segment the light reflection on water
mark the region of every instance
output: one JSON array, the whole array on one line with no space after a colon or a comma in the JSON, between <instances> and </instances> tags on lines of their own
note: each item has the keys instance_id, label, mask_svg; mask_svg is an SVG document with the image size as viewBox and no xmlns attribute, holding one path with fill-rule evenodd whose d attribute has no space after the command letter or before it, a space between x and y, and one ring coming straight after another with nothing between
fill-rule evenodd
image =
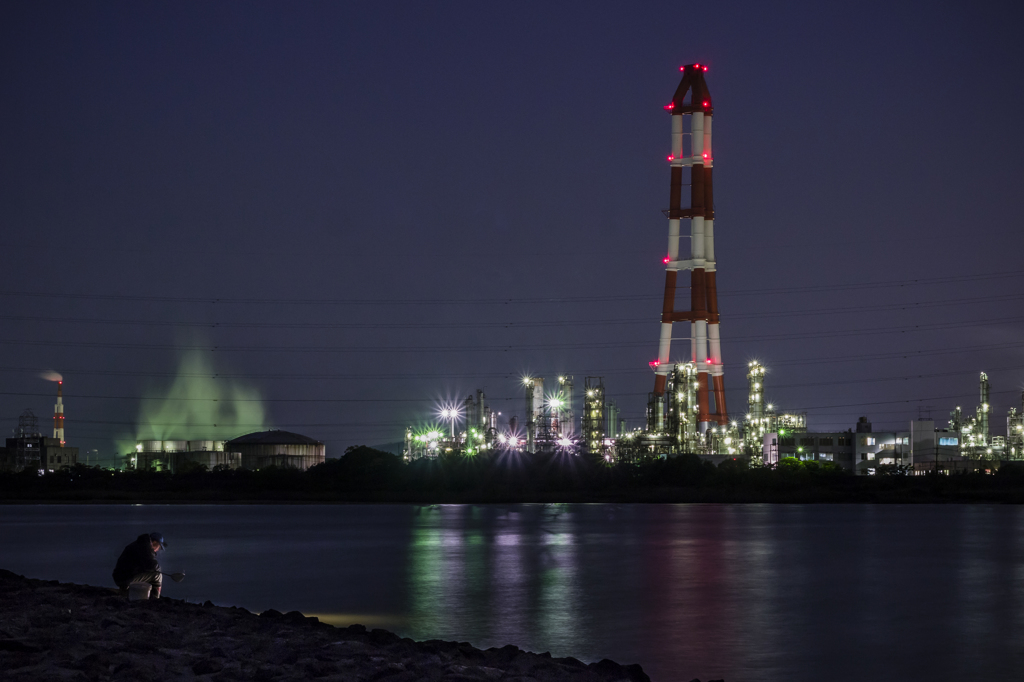
<instances>
[{"instance_id":1,"label":"light reflection on water","mask_svg":"<svg viewBox=\"0 0 1024 682\"><path fill-rule=\"evenodd\" d=\"M597 505L411 506L0 506L0 566L33 576L105 585L120 548L140 533L159 529L170 540L163 567L189 573L184 584L168 584L168 596L260 609L299 610L335 624L359 622L419 639L454 639L485 647L508 645L591 661L606 657L626 663L640 662L653 679L800 680L1015 679L1024 666L1024 510L1016 507L974 506L766 505Z\"/></svg>"}]
</instances>

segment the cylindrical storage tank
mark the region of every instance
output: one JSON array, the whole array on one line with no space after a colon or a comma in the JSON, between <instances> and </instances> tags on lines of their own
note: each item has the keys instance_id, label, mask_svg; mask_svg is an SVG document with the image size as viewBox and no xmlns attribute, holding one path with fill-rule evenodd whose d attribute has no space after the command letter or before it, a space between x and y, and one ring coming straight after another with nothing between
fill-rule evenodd
<instances>
[{"instance_id":1,"label":"cylindrical storage tank","mask_svg":"<svg viewBox=\"0 0 1024 682\"><path fill-rule=\"evenodd\" d=\"M163 452L163 441L159 440L142 440L137 442L141 447L141 452Z\"/></svg>"},{"instance_id":2,"label":"cylindrical storage tank","mask_svg":"<svg viewBox=\"0 0 1024 682\"><path fill-rule=\"evenodd\" d=\"M163 452L185 452L188 448L188 441L182 440L165 440L163 443Z\"/></svg>"},{"instance_id":3,"label":"cylindrical storage tank","mask_svg":"<svg viewBox=\"0 0 1024 682\"><path fill-rule=\"evenodd\" d=\"M225 441L214 441L214 450L219 452L223 452L225 449Z\"/></svg>"},{"instance_id":4,"label":"cylindrical storage tank","mask_svg":"<svg viewBox=\"0 0 1024 682\"><path fill-rule=\"evenodd\" d=\"M211 451L215 451L215 441L211 440L192 440L188 442L188 451L192 452Z\"/></svg>"},{"instance_id":5,"label":"cylindrical storage tank","mask_svg":"<svg viewBox=\"0 0 1024 682\"><path fill-rule=\"evenodd\" d=\"M325 448L323 443L302 435L285 431L272 430L248 434L225 443L225 451L241 453L241 467L252 470L266 468L272 466L294 468L304 470L325 461Z\"/></svg>"}]
</instances>

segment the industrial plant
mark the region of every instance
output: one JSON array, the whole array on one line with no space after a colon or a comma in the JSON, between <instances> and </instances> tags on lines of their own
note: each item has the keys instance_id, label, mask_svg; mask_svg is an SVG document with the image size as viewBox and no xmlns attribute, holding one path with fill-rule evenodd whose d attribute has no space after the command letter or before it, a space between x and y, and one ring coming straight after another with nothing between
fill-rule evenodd
<instances>
[{"instance_id":1,"label":"industrial plant","mask_svg":"<svg viewBox=\"0 0 1024 682\"><path fill-rule=\"evenodd\" d=\"M787 458L828 463L858 474L872 474L888 468L909 473L979 470L1001 460L1024 460L1024 394L1020 412L1012 407L1007 416L1006 436L991 435L988 377L981 373L979 403L973 416L966 416L960 406L953 410L946 428L938 428L932 419L909 422L906 432L875 432L865 416L844 432L810 432L806 414L786 412L766 401L766 368L756 361L747 365L747 409L742 419L729 419L726 403L718 301L714 222L712 119L715 108L705 79L707 65L692 64L681 67L682 78L670 102L664 106L671 119L670 181L667 255L663 258L666 274L657 358L649 363L654 373L654 387L647 400L645 424L628 430L615 404L607 400L603 377L586 376L578 413L574 377L564 375L546 392L544 376L523 377L524 412L499 423L480 390L461 404L446 405L439 411L444 424L405 430L404 457L409 460L457 452L469 456L489 450L598 456L610 462L690 454L718 463L728 459L745 460L755 466L775 466ZM674 324L688 324L690 345L687 360L672 359ZM675 298L679 271L690 271L690 310L677 310ZM690 253L686 259L680 253L681 228L685 220L689 226ZM689 199L684 205L687 183Z\"/></svg>"},{"instance_id":2,"label":"industrial plant","mask_svg":"<svg viewBox=\"0 0 1024 682\"><path fill-rule=\"evenodd\" d=\"M37 416L28 408L20 415L14 437L6 439L6 447L0 450L0 471L22 471L27 469L50 472L78 464L79 448L68 446L65 440L63 393L63 377L55 373L48 373L42 377L57 383L57 396L54 408L52 437L44 437L40 431Z\"/></svg>"},{"instance_id":3,"label":"industrial plant","mask_svg":"<svg viewBox=\"0 0 1024 682\"><path fill-rule=\"evenodd\" d=\"M628 430L615 404L606 400L603 377L586 377L579 419L574 408L574 377L558 376L556 389L545 393L543 377L524 377L524 421L516 414L499 424L497 414L489 408L482 390L466 398L465 409L445 407L438 413L447 424L405 429L405 459L434 458L449 453L472 455L488 452L555 453L596 456L612 463L691 453L718 464L726 459L745 460L756 466L776 466L785 458L830 463L856 474L875 474L882 467L902 468L906 473L971 471L988 468L1006 460L1024 461L1024 392L1020 408L1011 407L1006 416L1006 436L990 433L989 377L982 371L979 381L979 403L968 417L960 405L954 408L944 429L931 419L909 420L906 431L875 431L867 417L862 417L846 431L810 432L806 414L778 410L774 404L765 402L765 366L749 362L747 411L743 418L723 425L689 428L698 410L694 363L677 363L665 385L669 406L663 414L649 408L663 402L652 392L645 426Z\"/></svg>"},{"instance_id":4,"label":"industrial plant","mask_svg":"<svg viewBox=\"0 0 1024 682\"><path fill-rule=\"evenodd\" d=\"M162 440L146 439L137 441L133 452L126 455L124 466L129 470L177 473L197 468L214 469L244 469L255 470L273 467L306 470L325 461L325 445L321 442L300 434L279 430L266 430L242 435L230 440ZM6 438L6 448L0 448L0 472L36 471L46 473L71 468L79 463L79 448L68 446L65 440L65 420L63 398L63 376L53 379L57 384L57 400L54 409L52 438L40 434L37 416L28 408L20 417L13 438Z\"/></svg>"},{"instance_id":5,"label":"industrial plant","mask_svg":"<svg viewBox=\"0 0 1024 682\"><path fill-rule=\"evenodd\" d=\"M648 365L653 374L653 390L647 396L643 423L627 425L617 404L609 399L604 376L583 376L579 385L574 375L522 376L522 413L503 415L493 409L481 389L461 400L439 406L437 417L405 430L402 454L406 461L450 455L471 456L486 453L562 453L568 456L586 456L614 463L691 454L718 464L733 459L755 466L776 466L789 460L823 463L862 475L891 471L910 473L988 470L1005 460L1024 460L1024 400L1006 414L1006 435L994 435L988 375L980 373L978 405L972 411L955 405L945 426L927 418L908 422L906 430L878 432L866 416L844 431L812 432L805 412L787 411L767 401L767 368L757 360L746 366L747 396L743 415L730 417L726 402L718 294L713 181L713 102L705 77L709 67L696 63L681 67L682 79L665 108L670 120L668 208L664 210L668 231L664 284L656 357ZM325 444L310 437L285 431L263 430L224 440L168 438L165 432L138 430L133 451L124 454L126 469L177 473L197 469L256 469L283 467L305 470L325 461ZM0 452L0 470L50 472L78 464L78 450L65 442L63 377L51 372L43 377L58 384L52 437L44 437L31 410L22 414L14 436ZM686 310L676 305L679 272L688 272L690 299ZM250 399L247 410L256 410L245 423L250 429L262 423L262 407ZM191 374L208 376L209 370L197 359ZM674 340L689 340L689 348L681 353ZM689 253L681 253L680 240L689 237ZM210 403L196 401L197 410L207 410ZM223 406L236 394L214 401ZM180 400L192 400L184 386ZM689 336L676 337L682 327Z\"/></svg>"},{"instance_id":6,"label":"industrial plant","mask_svg":"<svg viewBox=\"0 0 1024 682\"><path fill-rule=\"evenodd\" d=\"M131 456L130 467L137 470L160 471L176 473L200 466L210 469L244 469L255 470L273 467L306 470L325 461L325 447L323 443L303 435L281 430L269 430L247 434L227 441L203 440L140 440L136 445L136 452Z\"/></svg>"}]
</instances>

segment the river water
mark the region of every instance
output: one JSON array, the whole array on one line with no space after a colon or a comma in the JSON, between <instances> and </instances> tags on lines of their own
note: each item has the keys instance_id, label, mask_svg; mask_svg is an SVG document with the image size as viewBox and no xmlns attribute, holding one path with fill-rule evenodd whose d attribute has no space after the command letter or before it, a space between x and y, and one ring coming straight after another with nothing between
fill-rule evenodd
<instances>
[{"instance_id":1,"label":"river water","mask_svg":"<svg viewBox=\"0 0 1024 682\"><path fill-rule=\"evenodd\" d=\"M142 532L163 531L169 547L160 557L165 571L187 571L183 584L166 583L166 596L262 609L299 610L336 624L359 622L414 638L467 641L484 648L512 643L524 649L592 661L607 657L622 663L640 663L655 681L725 678L726 682L802 680L1024 680L1024 508L1005 506L740 505L591 505L415 506L329 505L95 505L0 506L0 566L33 577L106 585L120 549Z\"/></svg>"}]
</instances>

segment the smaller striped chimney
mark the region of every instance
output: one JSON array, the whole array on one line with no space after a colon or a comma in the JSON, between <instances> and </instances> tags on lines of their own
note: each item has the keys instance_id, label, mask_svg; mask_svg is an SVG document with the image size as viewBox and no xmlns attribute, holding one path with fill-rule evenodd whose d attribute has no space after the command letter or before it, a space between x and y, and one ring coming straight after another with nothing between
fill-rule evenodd
<instances>
[{"instance_id":1,"label":"smaller striped chimney","mask_svg":"<svg viewBox=\"0 0 1024 682\"><path fill-rule=\"evenodd\" d=\"M55 406L54 421L54 428L53 437L59 440L62 447L65 443L64 426L64 411L62 399L62 381L58 381L57 401Z\"/></svg>"}]
</instances>

